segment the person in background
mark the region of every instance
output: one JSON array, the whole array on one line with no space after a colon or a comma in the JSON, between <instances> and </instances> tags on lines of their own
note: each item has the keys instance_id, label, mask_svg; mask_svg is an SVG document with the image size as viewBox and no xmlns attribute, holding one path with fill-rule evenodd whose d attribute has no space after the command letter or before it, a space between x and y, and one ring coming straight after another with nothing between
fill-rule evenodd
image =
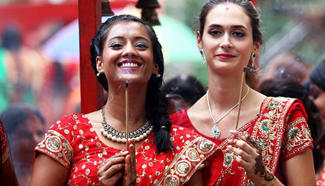
<instances>
[{"instance_id":1,"label":"person in background","mask_svg":"<svg viewBox=\"0 0 325 186\"><path fill-rule=\"evenodd\" d=\"M310 129L314 147L313 151L314 168L316 173L318 174L322 168L324 158L320 148L320 138L324 127L321 118L320 113L317 107L312 100L311 100L305 87L297 82L285 80L267 80L262 83L259 88L259 92L267 96L279 97L280 96L284 97L297 98L301 100L305 109L306 113L308 117L307 122L309 129Z\"/></svg>"},{"instance_id":2,"label":"person in background","mask_svg":"<svg viewBox=\"0 0 325 186\"><path fill-rule=\"evenodd\" d=\"M169 114L177 112L181 110L186 109L193 105L197 100L203 96L206 92L205 88L203 86L200 81L193 76L189 75L181 75L170 79L163 84L162 88L162 92L165 96L168 101L168 112Z\"/></svg>"},{"instance_id":3,"label":"person in background","mask_svg":"<svg viewBox=\"0 0 325 186\"><path fill-rule=\"evenodd\" d=\"M324 126L325 122L325 60L323 59L319 64L315 66L310 74L308 83L305 84L309 90L309 94L311 98L314 102L317 107L320 111L323 124ZM317 185L325 185L325 167L324 163L322 169L317 175ZM323 130L321 136L320 142L318 147L319 147L323 154L324 157L325 155L325 130Z\"/></svg>"},{"instance_id":4,"label":"person in background","mask_svg":"<svg viewBox=\"0 0 325 186\"><path fill-rule=\"evenodd\" d=\"M8 136L9 149L11 153L13 165L17 176L18 182L20 186L28 185L30 181L31 174L34 161L34 154L33 150L37 144L40 142L45 131L45 120L39 110L32 106L22 104L18 104L9 107L3 111L0 117L3 124L5 130Z\"/></svg>"},{"instance_id":5,"label":"person in background","mask_svg":"<svg viewBox=\"0 0 325 186\"><path fill-rule=\"evenodd\" d=\"M308 80L309 75L312 69L312 67L305 61L299 56L297 54L289 52L290 53L284 53L274 57L267 65L264 69L264 70L260 79L260 83L262 83L267 80L273 79L274 80L279 80L292 81L300 83L302 83Z\"/></svg>"},{"instance_id":6,"label":"person in background","mask_svg":"<svg viewBox=\"0 0 325 186\"><path fill-rule=\"evenodd\" d=\"M206 176L205 185L292 185L298 186L315 185L315 176L312 153L313 143L306 121L306 115L302 103L297 99L278 97L268 97L248 87L247 82L256 79L255 59L262 43L262 35L260 31L260 19L256 8L250 0L210 0L203 7L199 16L200 26L197 36L197 45L207 65L208 73L208 89L206 94L193 105L190 109L176 113L171 118L172 122L179 125L196 131L216 144L224 152L224 160L211 156L212 160L204 174ZM221 161L222 167L218 169L213 166Z\"/></svg>"},{"instance_id":7,"label":"person in background","mask_svg":"<svg viewBox=\"0 0 325 186\"><path fill-rule=\"evenodd\" d=\"M9 152L6 134L3 127L1 120L0 121L0 153L1 151L0 158L0 180L1 185L19 186L18 185L18 184L14 169L11 161Z\"/></svg>"},{"instance_id":8,"label":"person in background","mask_svg":"<svg viewBox=\"0 0 325 186\"><path fill-rule=\"evenodd\" d=\"M92 67L99 81L108 94L106 103L101 109L85 114L76 113L63 117L51 126L42 142L35 147L36 157L30 186L47 185L177 185L191 184L196 185L202 185L201 167L209 155L215 152L219 154L214 144L210 141L197 135L190 130L180 127L171 125L167 111L167 104L160 90L163 78L164 63L161 46L152 27L140 19L130 15L119 15L108 18L100 27L97 33L93 38L90 48ZM128 129L124 122L128 117ZM126 118L126 107L129 113ZM129 143L127 143L127 130L128 134Z\"/></svg>"},{"instance_id":9,"label":"person in background","mask_svg":"<svg viewBox=\"0 0 325 186\"><path fill-rule=\"evenodd\" d=\"M37 99L42 88L46 71L46 65L44 57L37 51L23 44L20 30L15 27L9 27L4 29L3 33L1 34L0 69L0 101L6 100L5 106L0 104L0 112L2 112L7 106L19 103L33 104L37 104ZM5 83L3 86L3 81Z\"/></svg>"},{"instance_id":10,"label":"person in background","mask_svg":"<svg viewBox=\"0 0 325 186\"><path fill-rule=\"evenodd\" d=\"M314 67L309 77L309 93L313 100L316 105L320 111L323 121L324 123L325 121L325 59L318 64L318 65Z\"/></svg>"}]
</instances>

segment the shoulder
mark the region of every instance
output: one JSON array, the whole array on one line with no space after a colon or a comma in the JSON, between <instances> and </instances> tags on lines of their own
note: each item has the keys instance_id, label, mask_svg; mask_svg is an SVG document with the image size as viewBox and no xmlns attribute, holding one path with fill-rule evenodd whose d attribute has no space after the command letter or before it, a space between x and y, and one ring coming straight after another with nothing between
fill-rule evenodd
<instances>
[{"instance_id":1,"label":"shoulder","mask_svg":"<svg viewBox=\"0 0 325 186\"><path fill-rule=\"evenodd\" d=\"M72 127L76 128L78 123L85 122L87 119L84 114L74 113L69 115L64 116L59 119L53 124L49 127L49 130L61 130L66 129Z\"/></svg>"},{"instance_id":2,"label":"shoulder","mask_svg":"<svg viewBox=\"0 0 325 186\"><path fill-rule=\"evenodd\" d=\"M293 110L293 109L298 108L302 109L304 108L301 101L300 100L295 98L281 97L266 97L262 104L261 110L264 112L268 112L272 111L273 112L275 111L285 113L285 114Z\"/></svg>"}]
</instances>

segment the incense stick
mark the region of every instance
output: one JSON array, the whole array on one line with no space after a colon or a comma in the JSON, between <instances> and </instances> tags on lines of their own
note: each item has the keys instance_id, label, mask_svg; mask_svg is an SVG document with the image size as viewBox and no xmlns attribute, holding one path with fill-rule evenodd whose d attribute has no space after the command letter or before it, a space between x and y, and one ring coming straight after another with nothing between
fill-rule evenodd
<instances>
[{"instance_id":1,"label":"incense stick","mask_svg":"<svg viewBox=\"0 0 325 186\"><path fill-rule=\"evenodd\" d=\"M126 150L128 150L128 82L126 82L125 87L125 124L126 134L125 132L126 136Z\"/></svg>"},{"instance_id":2,"label":"incense stick","mask_svg":"<svg viewBox=\"0 0 325 186\"><path fill-rule=\"evenodd\" d=\"M237 131L239 121L240 113L241 105L242 99L241 101L242 97L243 88L244 86L243 87L244 83L245 73L243 70L241 80L241 85L239 95L239 100L238 98L239 102L237 115L236 122L236 128L235 128Z\"/></svg>"}]
</instances>

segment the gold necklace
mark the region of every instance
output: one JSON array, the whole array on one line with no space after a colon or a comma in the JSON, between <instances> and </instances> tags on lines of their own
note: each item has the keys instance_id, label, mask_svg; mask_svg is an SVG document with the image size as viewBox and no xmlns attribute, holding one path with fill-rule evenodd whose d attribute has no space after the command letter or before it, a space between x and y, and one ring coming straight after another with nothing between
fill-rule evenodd
<instances>
[{"instance_id":1,"label":"gold necklace","mask_svg":"<svg viewBox=\"0 0 325 186\"><path fill-rule=\"evenodd\" d=\"M240 101L239 101L229 109L221 114L221 115L218 119L214 119L210 105L209 96L209 90L207 90L207 94L206 96L208 108L210 116L214 124L211 130L212 137L218 139L220 138L221 132L217 124L228 115L229 115L231 111L235 109L239 104L240 102L244 101L248 94L250 90L250 87L248 87L248 89L246 93Z\"/></svg>"}]
</instances>

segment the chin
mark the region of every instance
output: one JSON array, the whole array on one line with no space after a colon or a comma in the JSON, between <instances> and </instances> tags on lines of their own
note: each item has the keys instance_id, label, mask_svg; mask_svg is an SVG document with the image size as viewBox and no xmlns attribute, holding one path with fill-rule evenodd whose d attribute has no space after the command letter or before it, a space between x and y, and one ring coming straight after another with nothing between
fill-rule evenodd
<instances>
[{"instance_id":1,"label":"chin","mask_svg":"<svg viewBox=\"0 0 325 186\"><path fill-rule=\"evenodd\" d=\"M147 77L140 76L134 75L128 75L126 76L120 77L119 80L121 82L137 83L148 83L150 76L149 78Z\"/></svg>"}]
</instances>

